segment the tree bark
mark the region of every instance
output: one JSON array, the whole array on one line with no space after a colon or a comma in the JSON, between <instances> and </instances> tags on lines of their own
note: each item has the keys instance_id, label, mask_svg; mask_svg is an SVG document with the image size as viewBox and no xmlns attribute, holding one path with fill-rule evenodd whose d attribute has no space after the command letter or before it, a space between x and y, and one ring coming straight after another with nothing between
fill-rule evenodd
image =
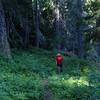
<instances>
[{"instance_id":1,"label":"tree bark","mask_svg":"<svg viewBox=\"0 0 100 100\"><path fill-rule=\"evenodd\" d=\"M85 0L81 1L83 0L74 0L76 1L71 0L69 3L69 7L68 5L69 12L68 16L69 18L68 23L67 27L68 25L68 29L71 35L70 34L71 38L70 36L71 40L72 44L71 42L72 45L71 50L72 51L76 54L81 58L83 58L84 54L84 31L81 30L82 22L83 18L82 20L83 6L83 1Z\"/></svg>"},{"instance_id":2,"label":"tree bark","mask_svg":"<svg viewBox=\"0 0 100 100\"><path fill-rule=\"evenodd\" d=\"M9 45L7 37L7 29L5 19L5 15L3 7L3 3L2 0L0 0L0 55L5 57L6 58L11 58L10 46Z\"/></svg>"},{"instance_id":3,"label":"tree bark","mask_svg":"<svg viewBox=\"0 0 100 100\"><path fill-rule=\"evenodd\" d=\"M40 11L40 7L39 2L40 4L39 0L35 0L35 19L34 17L35 21L34 19L35 24L33 25L35 25L36 39L36 45L39 49L40 45L41 43L42 45L42 43L45 39L43 35L40 30L40 16L41 18L40 14L41 12Z\"/></svg>"}]
</instances>

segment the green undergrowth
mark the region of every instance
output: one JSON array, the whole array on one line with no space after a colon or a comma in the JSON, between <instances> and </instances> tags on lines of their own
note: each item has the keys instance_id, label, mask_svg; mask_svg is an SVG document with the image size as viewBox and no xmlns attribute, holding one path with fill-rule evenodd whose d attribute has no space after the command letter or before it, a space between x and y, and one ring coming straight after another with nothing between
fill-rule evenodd
<instances>
[{"instance_id":1,"label":"green undergrowth","mask_svg":"<svg viewBox=\"0 0 100 100\"><path fill-rule=\"evenodd\" d=\"M7 61L7 59L2 59L4 58L0 57L0 100L44 100L44 95L45 91L44 87L44 82L45 80L48 81L48 90L51 90L53 95L53 100L100 100L100 71L98 70L97 69L96 65L90 61L83 60L73 57L64 57L63 73L59 74L61 75L56 74L56 70L55 57L56 53L40 49L35 48L27 51L18 50L14 50L12 56L13 57L13 61Z\"/></svg>"}]
</instances>

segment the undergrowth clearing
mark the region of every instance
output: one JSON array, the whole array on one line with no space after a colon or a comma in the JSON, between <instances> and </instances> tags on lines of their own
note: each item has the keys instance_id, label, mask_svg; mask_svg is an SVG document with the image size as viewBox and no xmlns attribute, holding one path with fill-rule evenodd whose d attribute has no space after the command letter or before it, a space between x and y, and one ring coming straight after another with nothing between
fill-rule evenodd
<instances>
[{"instance_id":1,"label":"undergrowth clearing","mask_svg":"<svg viewBox=\"0 0 100 100\"><path fill-rule=\"evenodd\" d=\"M71 57L63 57L65 58L64 63L64 68L63 66L64 71L60 75L56 74L56 68L55 59L56 53L53 53L45 50L39 49L34 48L33 50L25 51L20 51L22 50L16 51L16 49L13 53L13 61L11 62L7 61L6 59L0 58L0 100L44 100L45 89L44 88L44 80L47 80L48 82L47 86L46 88L52 92L52 96L53 100L100 100L100 71L96 69L96 64L91 62L92 61L81 60L77 58Z\"/></svg>"}]
</instances>

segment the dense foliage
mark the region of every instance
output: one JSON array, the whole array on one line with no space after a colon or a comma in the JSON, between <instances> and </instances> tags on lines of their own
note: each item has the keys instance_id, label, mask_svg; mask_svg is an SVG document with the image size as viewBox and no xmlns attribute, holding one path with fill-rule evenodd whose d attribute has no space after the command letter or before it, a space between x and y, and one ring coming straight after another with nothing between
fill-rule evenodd
<instances>
[{"instance_id":1,"label":"dense foliage","mask_svg":"<svg viewBox=\"0 0 100 100\"><path fill-rule=\"evenodd\" d=\"M10 62L6 59L0 58L0 99L5 100L26 100L24 99L31 100L44 100L45 95L49 90L52 94L52 100L79 100L99 100L100 98L100 71L99 71L94 63L89 61L83 60L77 59L79 58L69 57L65 57L64 66L64 71L61 75L57 75L56 72L56 68L54 60L55 53L49 52L50 51L45 51L41 49L35 49L35 48L32 50L23 52L23 51L14 51L13 56L13 62Z\"/></svg>"},{"instance_id":2,"label":"dense foliage","mask_svg":"<svg viewBox=\"0 0 100 100\"><path fill-rule=\"evenodd\" d=\"M0 100L100 100L100 0L0 0ZM56 73L57 69L56 67L55 58L57 53L61 53L64 57L63 71L60 75Z\"/></svg>"}]
</instances>

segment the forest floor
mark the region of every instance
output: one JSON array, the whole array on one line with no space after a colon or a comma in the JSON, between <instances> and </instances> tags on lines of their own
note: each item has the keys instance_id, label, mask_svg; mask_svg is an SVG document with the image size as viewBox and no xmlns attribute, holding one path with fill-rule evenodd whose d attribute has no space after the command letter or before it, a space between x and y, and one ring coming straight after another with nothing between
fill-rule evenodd
<instances>
[{"instance_id":1,"label":"forest floor","mask_svg":"<svg viewBox=\"0 0 100 100\"><path fill-rule=\"evenodd\" d=\"M56 74L56 68L55 59L56 53L53 53L49 51L34 48L28 51L24 51L18 50L20 51L14 50L13 53L13 61L11 62L7 61L7 60L0 57L0 100L100 100L100 71L97 67L96 64L90 61L84 60L79 59L75 57L64 57L64 68L63 66L64 71L60 74Z\"/></svg>"}]
</instances>

